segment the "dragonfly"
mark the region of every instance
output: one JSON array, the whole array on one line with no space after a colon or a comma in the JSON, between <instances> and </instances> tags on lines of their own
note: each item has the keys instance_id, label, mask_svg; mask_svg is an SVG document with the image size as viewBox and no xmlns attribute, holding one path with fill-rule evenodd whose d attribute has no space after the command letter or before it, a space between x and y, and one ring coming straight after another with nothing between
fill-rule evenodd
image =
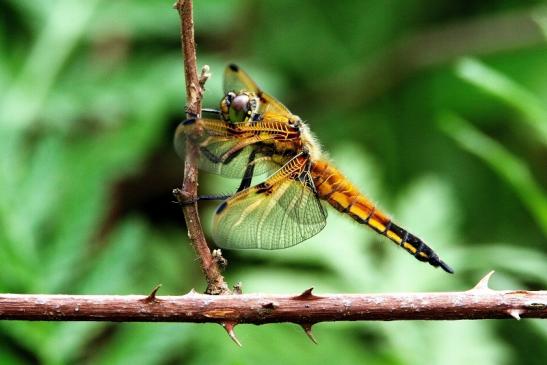
<instances>
[{"instance_id":1,"label":"dragonfly","mask_svg":"<svg viewBox=\"0 0 547 365\"><path fill-rule=\"evenodd\" d=\"M327 212L323 202L392 241L419 260L450 273L454 272L424 241L395 223L339 171L329 159L325 157L317 140L306 123L275 98L261 89L246 72L236 65L232 64L226 68L224 75L224 95L218 109L204 109L202 113L186 120L178 126L174 139L175 149L183 157L186 136L199 146L200 155L199 164L200 169L227 177L240 179L241 183L234 195L214 197L223 200L214 213L212 228L213 241L220 247L228 249L262 249L271 250L288 248L304 241L319 233L326 226ZM265 180L253 185L252 180L265 176ZM204 201L212 197L203 196Z\"/></svg>"}]
</instances>

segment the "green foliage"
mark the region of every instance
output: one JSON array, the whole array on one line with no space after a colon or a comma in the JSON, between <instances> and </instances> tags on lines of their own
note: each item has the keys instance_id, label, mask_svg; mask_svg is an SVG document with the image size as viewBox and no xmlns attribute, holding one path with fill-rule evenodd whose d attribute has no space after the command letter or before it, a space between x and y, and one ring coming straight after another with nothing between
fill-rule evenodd
<instances>
[{"instance_id":1,"label":"green foliage","mask_svg":"<svg viewBox=\"0 0 547 365\"><path fill-rule=\"evenodd\" d=\"M469 289L485 272L496 269L492 288L544 288L547 284L546 108L547 86L545 9L530 1L500 0L473 6L451 1L364 2L337 1L205 1L194 2L199 64L210 64L213 74L206 87L205 106L215 107L220 97L223 66L235 61L309 124L335 162L355 184L409 230L424 238L457 272L451 276L420 263L384 239L331 210L326 230L296 248L275 252L224 252L230 263L226 275L231 284L241 280L245 292L295 293L312 286L319 292L445 291ZM203 290L203 281L187 239L181 213L171 201L170 190L181 182L182 166L171 148L172 131L183 117L184 89L178 18L169 1L48 1L12 0L0 4L0 292L110 294L147 293L161 281L161 294L179 294L193 287ZM0 364L90 364L259 363L420 364L427 363L544 364L547 328L539 320L432 323L414 322L319 324L314 332L321 345L315 347L295 325L239 326L236 330L245 347L237 349L217 325L0 322ZM231 192L237 183L203 173L199 183L203 192ZM502 16L530 25L519 32L492 21ZM200 214L208 232L212 205L204 204ZM473 34L451 31L469 22L478 26Z\"/></svg>"}]
</instances>

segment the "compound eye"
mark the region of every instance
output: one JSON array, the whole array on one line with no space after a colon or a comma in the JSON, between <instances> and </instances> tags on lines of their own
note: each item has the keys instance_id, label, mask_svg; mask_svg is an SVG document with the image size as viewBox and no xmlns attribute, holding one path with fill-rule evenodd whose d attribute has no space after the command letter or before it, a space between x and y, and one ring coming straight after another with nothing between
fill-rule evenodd
<instances>
[{"instance_id":1,"label":"compound eye","mask_svg":"<svg viewBox=\"0 0 547 365\"><path fill-rule=\"evenodd\" d=\"M248 95L243 94L234 97L231 101L230 106L229 117L231 121L235 123L244 121L249 111L249 103L250 99Z\"/></svg>"},{"instance_id":2,"label":"compound eye","mask_svg":"<svg viewBox=\"0 0 547 365\"><path fill-rule=\"evenodd\" d=\"M228 92L225 97L226 102L229 106L230 105L236 96L234 92Z\"/></svg>"},{"instance_id":3,"label":"compound eye","mask_svg":"<svg viewBox=\"0 0 547 365\"><path fill-rule=\"evenodd\" d=\"M239 95L232 100L231 106L237 111L241 111L248 112L249 98L247 95Z\"/></svg>"}]
</instances>

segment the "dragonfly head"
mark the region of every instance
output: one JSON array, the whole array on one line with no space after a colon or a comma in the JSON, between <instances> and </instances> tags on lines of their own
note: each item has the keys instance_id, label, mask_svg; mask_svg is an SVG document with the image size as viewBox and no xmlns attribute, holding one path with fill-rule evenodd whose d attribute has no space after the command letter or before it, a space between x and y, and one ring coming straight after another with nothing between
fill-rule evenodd
<instances>
[{"instance_id":1,"label":"dragonfly head","mask_svg":"<svg viewBox=\"0 0 547 365\"><path fill-rule=\"evenodd\" d=\"M221 112L223 115L224 119L233 123L238 123L245 122L249 118L251 118L256 113L258 104L257 101L257 97L251 93L243 91L239 93L232 92L228 92L222 100L220 106Z\"/></svg>"},{"instance_id":2,"label":"dragonfly head","mask_svg":"<svg viewBox=\"0 0 547 365\"><path fill-rule=\"evenodd\" d=\"M299 116L294 115L293 118L289 119L288 122L289 126L296 128L300 130L300 129L302 126L302 121Z\"/></svg>"}]
</instances>

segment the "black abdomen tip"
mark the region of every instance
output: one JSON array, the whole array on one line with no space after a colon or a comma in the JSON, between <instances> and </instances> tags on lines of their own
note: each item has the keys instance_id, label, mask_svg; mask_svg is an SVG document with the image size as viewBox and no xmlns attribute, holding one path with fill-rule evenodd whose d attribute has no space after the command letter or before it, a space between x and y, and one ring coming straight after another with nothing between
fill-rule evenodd
<instances>
[{"instance_id":1,"label":"black abdomen tip","mask_svg":"<svg viewBox=\"0 0 547 365\"><path fill-rule=\"evenodd\" d=\"M224 202L220 204L217 208L215 212L215 214L220 214L227 206L227 204L228 203Z\"/></svg>"},{"instance_id":2,"label":"black abdomen tip","mask_svg":"<svg viewBox=\"0 0 547 365\"><path fill-rule=\"evenodd\" d=\"M453 274L454 272L454 270L449 266L445 263L443 261L439 260L439 265L442 269L448 273Z\"/></svg>"},{"instance_id":3,"label":"black abdomen tip","mask_svg":"<svg viewBox=\"0 0 547 365\"><path fill-rule=\"evenodd\" d=\"M235 72L238 72L239 71L239 67L237 65L232 63L231 65L230 63L228 67L231 68L229 69Z\"/></svg>"},{"instance_id":4,"label":"black abdomen tip","mask_svg":"<svg viewBox=\"0 0 547 365\"><path fill-rule=\"evenodd\" d=\"M433 252L431 252L428 256L430 257L428 261L432 266L436 267L440 267L446 272L452 274L454 273L454 270L438 257L438 255Z\"/></svg>"}]
</instances>

